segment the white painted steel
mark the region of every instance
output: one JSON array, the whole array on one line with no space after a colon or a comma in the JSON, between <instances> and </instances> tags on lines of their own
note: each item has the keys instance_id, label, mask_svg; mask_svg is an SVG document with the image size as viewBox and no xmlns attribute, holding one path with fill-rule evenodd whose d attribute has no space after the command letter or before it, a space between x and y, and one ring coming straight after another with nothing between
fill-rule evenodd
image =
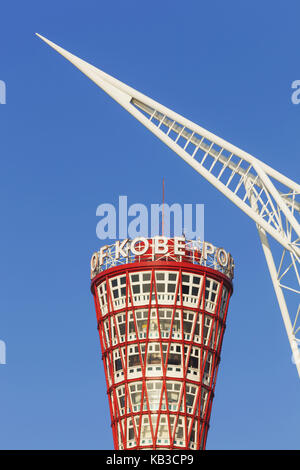
<instances>
[{"instance_id":1,"label":"white painted steel","mask_svg":"<svg viewBox=\"0 0 300 470\"><path fill-rule=\"evenodd\" d=\"M44 41L68 60L108 94L223 194L252 219L256 223L269 270L298 371L300 377L300 356L297 344L300 340L296 335L300 333L299 306L293 322L287 307L284 290L298 294L298 288L281 283L281 279L289 273L293 272L293 279L299 283L300 231L299 221L300 204L296 198L300 193L300 185L253 156L217 136L118 80L70 53L42 36L37 35ZM267 233L282 246L283 253L277 270L267 237ZM284 269L283 262L288 253L291 259L289 266ZM225 182L225 175L229 175ZM207 167L208 162L212 163Z\"/></svg>"}]
</instances>

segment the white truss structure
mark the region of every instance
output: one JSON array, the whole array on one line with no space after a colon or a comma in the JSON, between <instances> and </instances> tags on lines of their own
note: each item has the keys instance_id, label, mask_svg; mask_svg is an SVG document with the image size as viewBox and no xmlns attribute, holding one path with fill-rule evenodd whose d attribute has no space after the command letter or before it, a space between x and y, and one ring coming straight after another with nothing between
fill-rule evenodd
<instances>
[{"instance_id":1,"label":"white truss structure","mask_svg":"<svg viewBox=\"0 0 300 470\"><path fill-rule=\"evenodd\" d=\"M70 53L38 34L38 36L73 64L123 107L148 129L245 213L256 223L260 239L279 305L297 369L300 378L300 324L299 287L300 229L299 220L300 204L299 199L300 185L251 155L208 131L102 71ZM276 265L274 258L275 252L270 246L269 236L276 241L281 249L281 254Z\"/></svg>"}]
</instances>

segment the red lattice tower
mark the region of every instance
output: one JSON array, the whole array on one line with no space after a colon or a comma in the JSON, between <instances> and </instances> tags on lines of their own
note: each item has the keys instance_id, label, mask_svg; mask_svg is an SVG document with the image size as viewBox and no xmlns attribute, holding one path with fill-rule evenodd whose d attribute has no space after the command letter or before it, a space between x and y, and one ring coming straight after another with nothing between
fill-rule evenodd
<instances>
[{"instance_id":1,"label":"red lattice tower","mask_svg":"<svg viewBox=\"0 0 300 470\"><path fill-rule=\"evenodd\" d=\"M229 254L227 267L221 264L226 252L221 249L223 258L215 253L203 257L200 250L196 250L186 241L184 255L174 255L174 239L168 239L168 254L153 256L151 240L147 252L142 255L128 255L124 259L112 256L115 245L106 248L106 265L99 266L98 253L94 254L92 260L92 292L94 297L106 379L115 449L205 449L213 397L229 301L232 291L233 260Z\"/></svg>"}]
</instances>

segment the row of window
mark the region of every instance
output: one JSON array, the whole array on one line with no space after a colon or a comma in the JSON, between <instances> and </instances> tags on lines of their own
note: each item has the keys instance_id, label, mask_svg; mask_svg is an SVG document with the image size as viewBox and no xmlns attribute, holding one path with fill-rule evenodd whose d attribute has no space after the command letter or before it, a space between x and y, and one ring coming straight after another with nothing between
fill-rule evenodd
<instances>
[{"instance_id":1,"label":"row of window","mask_svg":"<svg viewBox=\"0 0 300 470\"><path fill-rule=\"evenodd\" d=\"M191 305L196 308L199 303L199 295L202 288L203 276L186 273L182 273L182 284L181 288L177 288L178 278L178 272L171 272L155 271L155 282L151 282L151 272L129 274L130 286L127 291L127 306L132 304L136 305L148 303L164 303L169 304L180 303L181 291L182 293L182 303ZM111 293L111 297L110 304L112 309L116 310L120 309L126 305L126 275L120 275L109 280ZM220 283L210 278L206 278L205 285L205 295L200 307L205 309L210 312L215 312L216 305L219 291ZM108 301L106 280L98 286L98 295L102 316L108 312ZM224 315L228 293L225 287L223 289L220 316Z\"/></svg>"},{"instance_id":2,"label":"row of window","mask_svg":"<svg viewBox=\"0 0 300 470\"><path fill-rule=\"evenodd\" d=\"M128 385L127 398L127 413L133 412L148 411L167 410L177 412L183 412L185 408L188 414L193 414L202 418L204 417L207 409L207 401L209 392L205 387L188 383L185 384L185 399L182 390L183 385L182 382L166 380L166 390L161 389L163 385L161 380L147 380L143 389L142 381L133 382ZM118 411L117 415L121 416L125 414L125 385L121 385L115 389L118 402ZM200 404L200 414L199 411L199 402Z\"/></svg>"},{"instance_id":3,"label":"row of window","mask_svg":"<svg viewBox=\"0 0 300 470\"><path fill-rule=\"evenodd\" d=\"M147 377L161 376L165 370L168 376L184 378L185 374L187 378L197 381L201 380L204 385L210 385L212 380L213 364L215 354L210 351L204 349L193 345L188 346L176 343L159 342L152 342L147 345L144 342L139 345L127 345L127 359L125 356L126 347L116 348L105 357L109 385L123 381L125 377L125 367L127 378L135 378L142 377L142 371L144 370Z\"/></svg>"},{"instance_id":4,"label":"row of window","mask_svg":"<svg viewBox=\"0 0 300 470\"><path fill-rule=\"evenodd\" d=\"M141 416L134 416L130 418L126 418L122 419L117 422L118 436L119 445L120 449L124 448L123 443L126 439L127 447L153 445L155 440L155 445L170 445L171 440L176 446L187 447L193 449L200 448L203 444L204 433L203 424L197 419L193 419L189 417L178 416L174 414L161 414L159 415L154 413L150 415L144 414Z\"/></svg>"},{"instance_id":5,"label":"row of window","mask_svg":"<svg viewBox=\"0 0 300 470\"><path fill-rule=\"evenodd\" d=\"M199 312L185 310L181 313L182 311L160 308L148 310L149 309L140 309L133 312L128 312L126 322L126 313L122 312L105 318L102 322L102 332L105 349L117 345L126 341L132 341L138 339L150 339L161 338L162 340L170 338L177 339L183 339L208 346L213 349L217 349L219 342L222 329L222 325L217 319ZM126 336L126 323L127 325L127 339Z\"/></svg>"},{"instance_id":6,"label":"row of window","mask_svg":"<svg viewBox=\"0 0 300 470\"><path fill-rule=\"evenodd\" d=\"M151 365L155 364L157 365L166 364L167 355L168 353L168 358L167 365L171 365L182 366L182 361L185 360L185 366L188 360L188 368L199 369L201 361L204 368L205 372L209 373L213 354L210 352L196 347L188 346L184 346L184 359L182 356L182 345L175 343L170 345L167 343L149 343L147 350L147 357L146 364ZM127 357L128 361L128 367L144 365L145 359L145 351L146 347L145 344L140 344L140 352L138 345L134 346L128 347ZM119 349L115 349L113 353L115 368L115 373L122 368L122 362ZM123 355L125 355L125 348L122 348ZM125 359L123 356L123 363Z\"/></svg>"}]
</instances>

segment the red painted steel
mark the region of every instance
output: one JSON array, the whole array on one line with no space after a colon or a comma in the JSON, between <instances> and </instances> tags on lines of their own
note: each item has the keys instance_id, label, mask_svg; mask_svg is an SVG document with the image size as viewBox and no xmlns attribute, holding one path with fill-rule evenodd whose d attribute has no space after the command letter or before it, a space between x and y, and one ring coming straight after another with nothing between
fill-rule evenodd
<instances>
[{"instance_id":1,"label":"red painted steel","mask_svg":"<svg viewBox=\"0 0 300 470\"><path fill-rule=\"evenodd\" d=\"M91 288L94 298L108 394L114 443L115 449L205 449L215 385L229 302L233 288L230 279L217 270L184 261L148 261L141 257L141 262L128 263L102 271L93 279Z\"/></svg>"}]
</instances>

